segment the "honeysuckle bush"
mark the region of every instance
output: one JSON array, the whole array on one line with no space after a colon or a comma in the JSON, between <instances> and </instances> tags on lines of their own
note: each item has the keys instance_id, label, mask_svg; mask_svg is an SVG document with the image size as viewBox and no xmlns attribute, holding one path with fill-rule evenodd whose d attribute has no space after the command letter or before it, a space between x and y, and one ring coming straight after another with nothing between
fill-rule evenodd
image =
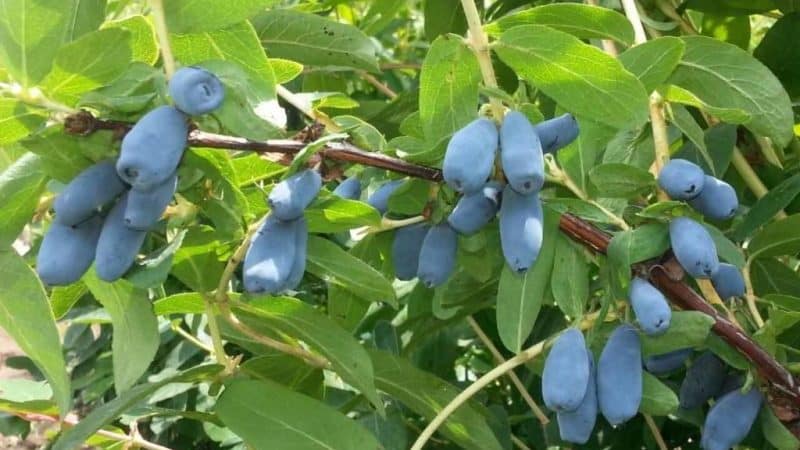
<instances>
[{"instance_id":1,"label":"honeysuckle bush","mask_svg":"<svg viewBox=\"0 0 800 450\"><path fill-rule=\"evenodd\" d=\"M794 0L586 1L363 0L227 1L199 0L0 0L0 325L25 353L2 362L29 375L0 381L0 434L26 436L34 422L52 422L51 448L99 447L269 449L447 449L574 448L561 440L555 412L545 409L540 386L544 359L555 337L570 326L579 327L596 361L612 331L624 322L637 328L643 358L685 348L714 353L748 388L760 390L766 400L742 447L796 449L800 395L780 374L800 371L800 200L799 147L795 111L800 93L800 3ZM36 275L36 254L54 219L53 200L76 175L96 162L117 158L123 133L147 112L174 102L166 86L173 72L185 66L201 67L221 80L226 97L218 110L192 118L189 144L179 165L177 192L157 226L149 230L133 266L116 282L103 281L92 266L77 283L47 287ZM440 168L450 136L481 115L500 123L507 111L520 111L534 124L570 112L581 130L577 140L545 158L543 245L534 265L523 274L510 270L502 255L497 219L472 236L459 236L455 269L444 284L430 289L417 280L398 281L391 254L395 230L407 225L444 222L460 196L442 181ZM663 270L678 280L684 275L670 255L669 221L681 215L703 223L713 239L719 259L743 271L745 295L720 301L708 280L683 279L720 314L674 308L668 332L647 337L627 301L630 280ZM324 189L304 212L309 234L305 275L298 286L277 296L245 294L240 266L251 238L268 210L266 198L275 183L305 167L323 174ZM708 405L681 410L678 396L686 371L680 368L665 375L644 374L639 415L614 428L600 415L585 448L699 448ZM740 207L731 220L705 220L685 202L671 200L656 185L658 171L673 157L688 160L735 189ZM401 180L383 216L365 200L388 180ZM354 175L362 184L361 201L331 195L338 182ZM452 401L470 397L449 415L440 413ZM742 328L733 341L731 327L713 326L716 319ZM742 355L755 349L767 352L752 362ZM491 177L503 183L501 169Z\"/></svg>"}]
</instances>

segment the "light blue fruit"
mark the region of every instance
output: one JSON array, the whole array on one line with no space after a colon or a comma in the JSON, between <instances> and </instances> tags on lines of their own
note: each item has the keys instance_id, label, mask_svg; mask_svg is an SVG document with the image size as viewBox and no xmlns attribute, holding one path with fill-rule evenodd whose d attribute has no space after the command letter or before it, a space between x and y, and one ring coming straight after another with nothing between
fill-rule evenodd
<instances>
[{"instance_id":1,"label":"light blue fruit","mask_svg":"<svg viewBox=\"0 0 800 450\"><path fill-rule=\"evenodd\" d=\"M95 250L102 225L102 218L95 215L74 226L65 225L57 222L53 222L44 237L37 255L36 268L39 277L45 285L56 286L67 285L78 281L91 265L95 256Z\"/></svg>"},{"instance_id":2,"label":"light blue fruit","mask_svg":"<svg viewBox=\"0 0 800 450\"><path fill-rule=\"evenodd\" d=\"M620 425L636 415L642 399L642 373L641 346L638 334L631 325L624 324L617 327L610 336L598 360L597 380L598 398L600 409L603 415L612 426Z\"/></svg>"},{"instance_id":3,"label":"light blue fruit","mask_svg":"<svg viewBox=\"0 0 800 450\"><path fill-rule=\"evenodd\" d=\"M97 274L102 280L111 282L120 278L131 268L148 232L129 228L125 223L124 219L129 193L126 193L115 205L109 213L104 222L97 245L95 259L95 266Z\"/></svg>"},{"instance_id":4,"label":"light blue fruit","mask_svg":"<svg viewBox=\"0 0 800 450\"><path fill-rule=\"evenodd\" d=\"M125 191L126 187L117 174L114 161L106 160L93 165L84 170L73 179L55 199L54 208L56 215L55 220L59 223L65 225L75 225L85 221L98 212L98 209L110 203Z\"/></svg>"},{"instance_id":5,"label":"light blue fruit","mask_svg":"<svg viewBox=\"0 0 800 450\"><path fill-rule=\"evenodd\" d=\"M361 192L361 187L360 182L357 178L353 176L348 178L343 181L334 189L333 194L337 195L342 198L347 199L356 200L360 198Z\"/></svg>"},{"instance_id":6,"label":"light blue fruit","mask_svg":"<svg viewBox=\"0 0 800 450\"><path fill-rule=\"evenodd\" d=\"M124 219L126 226L133 229L140 230L148 230L158 222L172 199L177 187L178 179L175 173L171 178L149 191L142 191L135 189L129 190Z\"/></svg>"},{"instance_id":7,"label":"light blue fruit","mask_svg":"<svg viewBox=\"0 0 800 450\"><path fill-rule=\"evenodd\" d=\"M400 228L396 230L392 247L392 257L396 278L400 280L412 280L417 274L420 255L424 239L431 227L424 223L419 223Z\"/></svg>"},{"instance_id":8,"label":"light blue fruit","mask_svg":"<svg viewBox=\"0 0 800 450\"><path fill-rule=\"evenodd\" d=\"M394 191L401 186L404 180L393 180L387 182L381 186L369 196L367 203L379 211L381 215L385 214L388 210L388 204L390 196L394 193Z\"/></svg>"},{"instance_id":9,"label":"light blue fruit","mask_svg":"<svg viewBox=\"0 0 800 450\"><path fill-rule=\"evenodd\" d=\"M213 111L221 105L225 96L224 88L220 80L213 74L201 68L195 67L184 67L175 72L169 82L169 93L178 109L187 114L195 116L205 114Z\"/></svg>"},{"instance_id":10,"label":"light blue fruit","mask_svg":"<svg viewBox=\"0 0 800 450\"><path fill-rule=\"evenodd\" d=\"M560 436L563 441L578 444L585 444L590 438L596 422L598 407L596 380L596 371L593 358L591 353L587 348L586 352L589 365L589 379L585 395L577 409L570 411L557 412L557 418Z\"/></svg>"},{"instance_id":11,"label":"light blue fruit","mask_svg":"<svg viewBox=\"0 0 800 450\"><path fill-rule=\"evenodd\" d=\"M693 409L702 406L710 399L719 393L726 378L726 367L723 361L716 356L711 351L706 351L694 360L688 369L681 385L679 397L681 407L685 409Z\"/></svg>"},{"instance_id":12,"label":"light blue fruit","mask_svg":"<svg viewBox=\"0 0 800 450\"><path fill-rule=\"evenodd\" d=\"M585 396L590 380L590 366L586 354L586 344L582 333L576 328L569 328L556 339L545 361L542 379L542 393L545 404L548 408L556 412L573 411L578 408Z\"/></svg>"},{"instance_id":13,"label":"light blue fruit","mask_svg":"<svg viewBox=\"0 0 800 450\"><path fill-rule=\"evenodd\" d=\"M709 232L699 223L687 217L678 217L671 221L669 227L670 240L673 253L680 264L687 273L694 278L707 279L712 277L719 269L720 265L715 244Z\"/></svg>"},{"instance_id":14,"label":"light blue fruit","mask_svg":"<svg viewBox=\"0 0 800 450\"><path fill-rule=\"evenodd\" d=\"M701 445L704 450L728 450L740 443L748 434L758 416L763 400L762 394L754 387L744 394L739 390L735 390L721 397L712 407L706 417L701 438Z\"/></svg>"},{"instance_id":15,"label":"light blue fruit","mask_svg":"<svg viewBox=\"0 0 800 450\"><path fill-rule=\"evenodd\" d=\"M286 284L283 290L295 290L300 284L304 275L306 267L307 253L308 231L307 221L303 216L294 221L295 233L295 258Z\"/></svg>"},{"instance_id":16,"label":"light blue fruit","mask_svg":"<svg viewBox=\"0 0 800 450\"><path fill-rule=\"evenodd\" d=\"M734 265L726 263L720 263L719 269L714 275L711 280L714 287L718 295L723 299L727 299L733 297L742 297L745 293L745 283L741 271Z\"/></svg>"},{"instance_id":17,"label":"light blue fruit","mask_svg":"<svg viewBox=\"0 0 800 450\"><path fill-rule=\"evenodd\" d=\"M714 220L726 220L732 218L735 214L738 208L738 199L734 188L726 182L710 176L705 176L705 179L702 192L696 197L688 202L691 206L707 218Z\"/></svg>"},{"instance_id":18,"label":"light blue fruit","mask_svg":"<svg viewBox=\"0 0 800 450\"><path fill-rule=\"evenodd\" d=\"M427 287L432 288L441 285L447 280L454 270L456 261L458 242L458 237L455 231L446 223L441 223L430 228L427 233L421 248L418 265L417 276Z\"/></svg>"},{"instance_id":19,"label":"light blue fruit","mask_svg":"<svg viewBox=\"0 0 800 450\"><path fill-rule=\"evenodd\" d=\"M321 188L322 180L318 172L308 169L299 172L280 182L273 188L268 197L268 203L271 209L271 214L281 220L289 221L294 220L302 216L304 211L316 197Z\"/></svg>"},{"instance_id":20,"label":"light blue fruit","mask_svg":"<svg viewBox=\"0 0 800 450\"><path fill-rule=\"evenodd\" d=\"M498 141L498 131L494 122L485 118L480 118L471 122L454 134L448 144L442 167L444 180L456 191L469 194L478 191L485 183L491 174L494 164Z\"/></svg>"},{"instance_id":21,"label":"light blue fruit","mask_svg":"<svg viewBox=\"0 0 800 450\"><path fill-rule=\"evenodd\" d=\"M699 196L704 187L705 174L699 166L685 159L672 159L664 166L658 175L658 184L672 199L679 200L689 200Z\"/></svg>"},{"instance_id":22,"label":"light blue fruit","mask_svg":"<svg viewBox=\"0 0 800 450\"><path fill-rule=\"evenodd\" d=\"M161 106L145 114L126 135L122 142L120 155L116 166L119 176L134 188L141 190L150 190L164 182L173 175L181 159L187 143L188 129L187 119L184 114L175 108L168 106Z\"/></svg>"},{"instance_id":23,"label":"light blue fruit","mask_svg":"<svg viewBox=\"0 0 800 450\"><path fill-rule=\"evenodd\" d=\"M646 370L652 374L657 375L663 375L679 369L683 367L686 360L692 355L692 348L684 348L663 354L647 357L644 362Z\"/></svg>"},{"instance_id":24,"label":"light blue fruit","mask_svg":"<svg viewBox=\"0 0 800 450\"><path fill-rule=\"evenodd\" d=\"M500 152L503 171L511 187L520 194L529 194L540 191L545 181L544 168L544 162L541 142L533 126L523 114L517 111L506 114L500 130Z\"/></svg>"},{"instance_id":25,"label":"light blue fruit","mask_svg":"<svg viewBox=\"0 0 800 450\"><path fill-rule=\"evenodd\" d=\"M519 273L527 271L535 262L541 249L543 238L543 211L538 195L531 195L527 196L519 194L508 185L504 188L500 216L500 223L501 245L504 257L512 270Z\"/></svg>"},{"instance_id":26,"label":"light blue fruit","mask_svg":"<svg viewBox=\"0 0 800 450\"><path fill-rule=\"evenodd\" d=\"M652 336L657 336L663 334L668 330L671 319L671 309L664 295L647 281L638 277L634 277L630 285L628 295L634 311L636 318L645 334Z\"/></svg>"},{"instance_id":27,"label":"light blue fruit","mask_svg":"<svg viewBox=\"0 0 800 450\"><path fill-rule=\"evenodd\" d=\"M579 136L579 125L572 114L567 113L560 116L539 123L534 126L535 131L539 137L544 153L550 153L555 152L573 142Z\"/></svg>"},{"instance_id":28,"label":"light blue fruit","mask_svg":"<svg viewBox=\"0 0 800 450\"><path fill-rule=\"evenodd\" d=\"M448 221L452 228L458 232L465 235L470 235L476 233L488 223L497 213L499 207L502 190L500 186L497 182L492 181L484 185L482 189L476 193L463 195L449 216Z\"/></svg>"},{"instance_id":29,"label":"light blue fruit","mask_svg":"<svg viewBox=\"0 0 800 450\"><path fill-rule=\"evenodd\" d=\"M260 293L275 294L281 292L286 286L295 263L297 246L296 221L283 221L270 214L259 228L255 235L245 256L243 267L243 278L245 290L251 293Z\"/></svg>"}]
</instances>

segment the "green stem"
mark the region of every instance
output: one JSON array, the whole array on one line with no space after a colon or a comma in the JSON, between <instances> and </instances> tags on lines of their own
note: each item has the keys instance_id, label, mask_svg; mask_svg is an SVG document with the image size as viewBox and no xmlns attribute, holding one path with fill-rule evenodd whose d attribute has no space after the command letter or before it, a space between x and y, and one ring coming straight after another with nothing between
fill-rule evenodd
<instances>
[{"instance_id":1,"label":"green stem","mask_svg":"<svg viewBox=\"0 0 800 450\"><path fill-rule=\"evenodd\" d=\"M228 372L231 368L230 359L225 352L220 329L211 299L209 298L204 298L205 308L208 323L209 333L211 335L213 347L213 354L219 364L223 365Z\"/></svg>"},{"instance_id":2,"label":"green stem","mask_svg":"<svg viewBox=\"0 0 800 450\"><path fill-rule=\"evenodd\" d=\"M470 45L477 58L482 75L484 84L488 88L498 88L495 74L492 63L487 34L483 30L481 22L481 18L474 0L461 0L462 7L464 11L469 30ZM497 122L501 121L504 115L504 108L501 102L495 98L490 98L490 104L494 118Z\"/></svg>"},{"instance_id":3,"label":"green stem","mask_svg":"<svg viewBox=\"0 0 800 450\"><path fill-rule=\"evenodd\" d=\"M742 153L738 147L734 147L732 162L734 167L745 182L748 187L753 193L759 199L765 196L769 191ZM786 218L786 213L782 210L777 213L776 218Z\"/></svg>"},{"instance_id":4,"label":"green stem","mask_svg":"<svg viewBox=\"0 0 800 450\"><path fill-rule=\"evenodd\" d=\"M163 63L167 78L171 78L176 69L176 65L174 57L171 50L168 33L163 4L163 0L150 0L151 9L153 16L153 21L162 57Z\"/></svg>"}]
</instances>

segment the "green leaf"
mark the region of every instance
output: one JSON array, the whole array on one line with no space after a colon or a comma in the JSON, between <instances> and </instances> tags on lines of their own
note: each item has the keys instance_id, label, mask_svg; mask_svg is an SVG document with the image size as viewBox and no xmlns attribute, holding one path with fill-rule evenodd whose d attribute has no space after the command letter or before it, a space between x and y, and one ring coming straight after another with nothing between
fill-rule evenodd
<instances>
[{"instance_id":1,"label":"green leaf","mask_svg":"<svg viewBox=\"0 0 800 450\"><path fill-rule=\"evenodd\" d=\"M668 81L689 91L704 103L717 107L732 109L741 109L750 115L749 120L741 122L755 133L771 138L780 147L786 147L793 135L793 118L790 99L777 78L761 63L746 52L734 46L703 36L691 36L682 38L686 44L686 50L678 67Z\"/></svg>"},{"instance_id":2,"label":"green leaf","mask_svg":"<svg viewBox=\"0 0 800 450\"><path fill-rule=\"evenodd\" d=\"M713 168L708 163L705 156L692 141L684 142L684 144L678 152L673 155L674 158L680 158L689 160L697 164L707 173L714 176L720 177L726 173L732 159L734 147L736 143L736 125L721 123L709 128L704 131L704 140L705 146L713 162Z\"/></svg>"},{"instance_id":3,"label":"green leaf","mask_svg":"<svg viewBox=\"0 0 800 450\"><path fill-rule=\"evenodd\" d=\"M630 48L619 55L619 59L625 68L641 81L647 92L652 92L667 80L677 66L684 52L685 44L680 39L675 37L666 36L657 38L647 42Z\"/></svg>"},{"instance_id":4,"label":"green leaf","mask_svg":"<svg viewBox=\"0 0 800 450\"><path fill-rule=\"evenodd\" d=\"M589 192L590 188L589 181L589 172L597 164L599 156L609 140L613 137L616 130L594 121L589 120L582 117L577 117L580 133L577 139L571 144L557 152L556 157L563 170L567 172L576 185L584 192Z\"/></svg>"},{"instance_id":5,"label":"green leaf","mask_svg":"<svg viewBox=\"0 0 800 450\"><path fill-rule=\"evenodd\" d=\"M314 201L305 211L305 216L307 220L310 233L332 233L344 231L363 226L380 226L381 220L380 214L374 208L363 202L345 199L333 195L329 195Z\"/></svg>"},{"instance_id":6,"label":"green leaf","mask_svg":"<svg viewBox=\"0 0 800 450\"><path fill-rule=\"evenodd\" d=\"M258 356L250 359L240 366L240 370L253 378L277 382L293 390L322 399L324 394L324 374L321 368L313 367L296 357L277 351L272 353Z\"/></svg>"},{"instance_id":7,"label":"green leaf","mask_svg":"<svg viewBox=\"0 0 800 450\"><path fill-rule=\"evenodd\" d=\"M353 420L328 405L292 391L274 382L266 380L237 380L229 383L216 404L215 410L227 427L243 438L248 445L257 450L274 449L277 443L283 449L324 450L342 449L363 450L375 450L381 447L374 436Z\"/></svg>"},{"instance_id":8,"label":"green leaf","mask_svg":"<svg viewBox=\"0 0 800 450\"><path fill-rule=\"evenodd\" d=\"M145 291L136 289L127 280L119 280L113 283L107 283L100 280L93 273L89 273L83 278L95 298L100 302L111 317L113 329L112 346L115 390L119 394L131 388L147 370L155 355L160 343L157 321Z\"/></svg>"},{"instance_id":9,"label":"green leaf","mask_svg":"<svg viewBox=\"0 0 800 450\"><path fill-rule=\"evenodd\" d=\"M122 29L110 28L88 34L69 44L62 47L56 56L52 70L42 82L42 88L52 97L69 105L76 105L80 97L84 93L102 86L112 81L124 72L130 62L132 57L130 33Z\"/></svg>"},{"instance_id":10,"label":"green leaf","mask_svg":"<svg viewBox=\"0 0 800 450\"><path fill-rule=\"evenodd\" d=\"M196 383L213 379L223 368L218 365L204 365L194 367L178 374L156 382L138 385L130 389L113 399L95 408L75 426L63 432L52 446L52 450L72 450L79 447L91 437L94 433L143 401L159 389L172 383Z\"/></svg>"},{"instance_id":11,"label":"green leaf","mask_svg":"<svg viewBox=\"0 0 800 450\"><path fill-rule=\"evenodd\" d=\"M341 287L334 284L328 284L327 308L329 317L346 330L352 333L355 332L370 307L370 303L362 299Z\"/></svg>"},{"instance_id":12,"label":"green leaf","mask_svg":"<svg viewBox=\"0 0 800 450\"><path fill-rule=\"evenodd\" d=\"M706 340L714 321L712 317L700 312L694 311L673 311L669 330L665 334L655 337L649 336L642 334L640 337L642 344L642 348L643 356L659 355L684 348L701 346Z\"/></svg>"},{"instance_id":13,"label":"green leaf","mask_svg":"<svg viewBox=\"0 0 800 450\"><path fill-rule=\"evenodd\" d=\"M724 233L715 227L704 222L703 225L709 232L713 240L720 258L740 268L744 267L745 263L745 259L744 254L740 246L731 241Z\"/></svg>"},{"instance_id":14,"label":"green leaf","mask_svg":"<svg viewBox=\"0 0 800 450\"><path fill-rule=\"evenodd\" d=\"M390 212L412 216L422 214L428 203L428 198L431 187L431 183L422 179L411 178L403 183L389 198L388 205Z\"/></svg>"},{"instance_id":15,"label":"green leaf","mask_svg":"<svg viewBox=\"0 0 800 450\"><path fill-rule=\"evenodd\" d=\"M269 58L268 60L275 74L276 82L278 84L283 84L293 80L303 72L303 65L294 61L278 58Z\"/></svg>"},{"instance_id":16,"label":"green leaf","mask_svg":"<svg viewBox=\"0 0 800 450\"><path fill-rule=\"evenodd\" d=\"M134 15L122 20L107 23L103 28L119 28L128 32L130 36L131 57L133 61L141 62L151 66L155 64L159 56L159 49L155 32L153 27L146 17L139 15Z\"/></svg>"},{"instance_id":17,"label":"green leaf","mask_svg":"<svg viewBox=\"0 0 800 450\"><path fill-rule=\"evenodd\" d=\"M773 0L687 0L682 7L683 8L709 13L732 16L757 14L774 9L775 5Z\"/></svg>"},{"instance_id":18,"label":"green leaf","mask_svg":"<svg viewBox=\"0 0 800 450\"><path fill-rule=\"evenodd\" d=\"M43 286L33 271L25 263L22 258L12 251L0 251L0 291L0 326L8 333L27 356L32 360L45 376L53 392L54 401L58 406L62 416L66 416L70 409L72 393L54 317L49 305Z\"/></svg>"},{"instance_id":19,"label":"green leaf","mask_svg":"<svg viewBox=\"0 0 800 450\"><path fill-rule=\"evenodd\" d=\"M205 313L205 304L201 294L194 292L182 293L172 295L158 300L153 303L153 313L158 316L176 314L201 314Z\"/></svg>"},{"instance_id":20,"label":"green leaf","mask_svg":"<svg viewBox=\"0 0 800 450\"><path fill-rule=\"evenodd\" d=\"M8 145L30 134L46 122L47 116L46 111L36 108L32 108L17 100L8 98L0 98L0 145Z\"/></svg>"},{"instance_id":21,"label":"green leaf","mask_svg":"<svg viewBox=\"0 0 800 450\"><path fill-rule=\"evenodd\" d=\"M781 82L791 98L797 98L800 94L800 47L786 44L800 40L800 14L794 13L785 15L769 28L758 46L752 54L769 68Z\"/></svg>"},{"instance_id":22,"label":"green leaf","mask_svg":"<svg viewBox=\"0 0 800 450\"><path fill-rule=\"evenodd\" d=\"M589 221L604 224L613 223L607 215L596 205L584 200L573 198L554 198L547 201L548 207L563 213L567 212Z\"/></svg>"},{"instance_id":23,"label":"green leaf","mask_svg":"<svg viewBox=\"0 0 800 450\"><path fill-rule=\"evenodd\" d=\"M792 450L800 448L800 442L781 422L775 415L771 407L764 407L760 409L759 421L761 426L761 430L768 442L778 450Z\"/></svg>"},{"instance_id":24,"label":"green leaf","mask_svg":"<svg viewBox=\"0 0 800 450\"><path fill-rule=\"evenodd\" d=\"M777 259L773 258L758 258L751 262L751 277L754 290L756 295L762 297L767 294L782 294L800 297L800 275L795 271Z\"/></svg>"},{"instance_id":25,"label":"green leaf","mask_svg":"<svg viewBox=\"0 0 800 450\"><path fill-rule=\"evenodd\" d=\"M589 297L589 266L582 251L563 234L559 233L554 236L556 243L553 270L550 282L551 291L558 306L564 314L571 318L579 318L583 313L585 304Z\"/></svg>"},{"instance_id":26,"label":"green leaf","mask_svg":"<svg viewBox=\"0 0 800 450\"><path fill-rule=\"evenodd\" d=\"M375 368L375 379L378 389L397 399L414 412L430 420L459 394L458 389L433 375L417 368L407 360L384 352L372 350L370 354ZM488 412L472 399L457 409L438 430L459 446L469 450L498 450L502 448L487 423Z\"/></svg>"},{"instance_id":27,"label":"green leaf","mask_svg":"<svg viewBox=\"0 0 800 450\"><path fill-rule=\"evenodd\" d=\"M544 25L560 31L566 32L582 39L612 39L628 46L632 45L634 40L634 33L630 23L623 14L608 8L577 3L561 3L538 6L507 15L494 22L487 24L484 28L491 35L496 36L513 27L525 25Z\"/></svg>"},{"instance_id":28,"label":"green leaf","mask_svg":"<svg viewBox=\"0 0 800 450\"><path fill-rule=\"evenodd\" d=\"M544 240L542 248L534 265L525 274L515 274L505 263L501 272L497 295L497 304L496 313L499 335L504 345L510 350L515 353L519 352L533 329L541 307L550 277L555 253L556 240L551 238ZM545 213L543 235L549 237L556 237L560 214L545 208Z\"/></svg>"},{"instance_id":29,"label":"green leaf","mask_svg":"<svg viewBox=\"0 0 800 450\"><path fill-rule=\"evenodd\" d=\"M278 0L238 0L234 2L220 2L213 0L170 0L164 3L164 13L166 17L167 27L172 33L194 33L210 31L214 31L245 20L276 3Z\"/></svg>"},{"instance_id":30,"label":"green leaf","mask_svg":"<svg viewBox=\"0 0 800 450\"><path fill-rule=\"evenodd\" d=\"M711 37L717 40L735 45L747 51L750 43L751 33L750 18L746 16L733 17L722 14L717 14L707 13L702 15L701 33L702 35Z\"/></svg>"},{"instance_id":31,"label":"green leaf","mask_svg":"<svg viewBox=\"0 0 800 450\"><path fill-rule=\"evenodd\" d=\"M618 198L632 198L647 192L655 186L655 179L649 171L635 166L621 163L607 163L594 167L589 173L589 177L599 197Z\"/></svg>"},{"instance_id":32,"label":"green leaf","mask_svg":"<svg viewBox=\"0 0 800 450\"><path fill-rule=\"evenodd\" d=\"M629 72L625 70L618 60L566 33L538 25L527 25L514 28L504 32L495 44L495 49L501 59L523 78L529 81L566 110L616 128L625 128L644 123L648 116L648 97L643 85Z\"/></svg>"},{"instance_id":33,"label":"green leaf","mask_svg":"<svg viewBox=\"0 0 800 450\"><path fill-rule=\"evenodd\" d=\"M437 37L450 33L461 35L467 30L467 24L462 5L459 0L425 0L423 7L424 25L425 37L430 41L434 41Z\"/></svg>"},{"instance_id":34,"label":"green leaf","mask_svg":"<svg viewBox=\"0 0 800 450\"><path fill-rule=\"evenodd\" d=\"M15 80L26 86L30 86L39 82L48 72L61 45L97 28L104 19L105 0L1 0L0 9L4 12L0 19L0 63Z\"/></svg>"},{"instance_id":35,"label":"green leaf","mask_svg":"<svg viewBox=\"0 0 800 450\"><path fill-rule=\"evenodd\" d=\"M39 156L42 172L47 175L60 181L65 184L72 180L75 176L91 164L95 158L89 159L84 154L93 154L99 149L97 145L102 145L104 152L110 150L107 136L97 133L88 137L83 137L65 134L60 127L51 127L43 132L32 136L19 142L20 146Z\"/></svg>"},{"instance_id":36,"label":"green leaf","mask_svg":"<svg viewBox=\"0 0 800 450\"><path fill-rule=\"evenodd\" d=\"M337 245L330 241L316 236L309 236L308 245L308 271L321 279L344 288L353 294L369 302L385 302L397 308L398 304L392 284L379 272L364 262L348 253Z\"/></svg>"},{"instance_id":37,"label":"green leaf","mask_svg":"<svg viewBox=\"0 0 800 450\"><path fill-rule=\"evenodd\" d=\"M712 156L709 153L705 143L705 137L704 130L697 123L687 108L679 104L672 104L667 106L671 116L670 121L681 130L691 142L696 150L700 153L713 174L717 172Z\"/></svg>"},{"instance_id":38,"label":"green leaf","mask_svg":"<svg viewBox=\"0 0 800 450\"><path fill-rule=\"evenodd\" d=\"M275 330L300 339L325 356L342 379L356 388L378 409L382 409L383 405L375 390L373 368L368 355L356 339L321 312L296 299L287 297L259 298L248 304L237 305L234 309L235 314L245 323L256 330Z\"/></svg>"},{"instance_id":39,"label":"green leaf","mask_svg":"<svg viewBox=\"0 0 800 450\"><path fill-rule=\"evenodd\" d=\"M65 286L58 286L52 289L50 297L51 308L56 319L61 319L88 291L88 287L81 281Z\"/></svg>"},{"instance_id":40,"label":"green leaf","mask_svg":"<svg viewBox=\"0 0 800 450\"><path fill-rule=\"evenodd\" d=\"M272 57L290 59L307 66L340 66L373 71L378 71L375 48L370 39L356 27L313 14L290 10L280 9L265 12L254 17L252 21L264 47L269 51Z\"/></svg>"},{"instance_id":41,"label":"green leaf","mask_svg":"<svg viewBox=\"0 0 800 450\"><path fill-rule=\"evenodd\" d=\"M776 186L769 190L765 196L757 200L741 221L736 226L730 236L735 240L742 241L753 233L756 229L770 220L781 210L791 203L800 193L800 173L786 179Z\"/></svg>"},{"instance_id":42,"label":"green leaf","mask_svg":"<svg viewBox=\"0 0 800 450\"><path fill-rule=\"evenodd\" d=\"M748 246L748 252L751 259L758 257L762 258L774 256L788 255L792 255L800 251L800 234L796 232L800 226L800 214L795 214L783 219L773 222L766 226L758 233L753 237Z\"/></svg>"},{"instance_id":43,"label":"green leaf","mask_svg":"<svg viewBox=\"0 0 800 450\"><path fill-rule=\"evenodd\" d=\"M675 392L650 373L643 371L643 386L641 403L638 410L644 414L649 414L655 416L665 416L673 413L678 409L679 403L678 397Z\"/></svg>"},{"instance_id":44,"label":"green leaf","mask_svg":"<svg viewBox=\"0 0 800 450\"><path fill-rule=\"evenodd\" d=\"M732 123L744 123L750 121L753 116L741 108L731 108L715 106L704 101L699 97L690 91L681 87L674 85L668 85L663 90L664 98L668 101L696 107L711 114L721 120Z\"/></svg>"},{"instance_id":45,"label":"green leaf","mask_svg":"<svg viewBox=\"0 0 800 450\"><path fill-rule=\"evenodd\" d=\"M399 407L394 406L387 409L387 413L385 418L383 418L375 412L370 412L359 416L357 421L375 435L385 450L407 450L411 444L410 439L410 433L406 425L403 413Z\"/></svg>"},{"instance_id":46,"label":"green leaf","mask_svg":"<svg viewBox=\"0 0 800 450\"><path fill-rule=\"evenodd\" d=\"M474 119L477 115L478 87L481 77L477 60L468 45L459 37L447 35L436 38L423 61L420 77L419 113L426 141L435 142L455 132Z\"/></svg>"},{"instance_id":47,"label":"green leaf","mask_svg":"<svg viewBox=\"0 0 800 450\"><path fill-rule=\"evenodd\" d=\"M0 248L7 249L17 238L24 227L30 220L38 206L39 198L45 188L47 179L41 169L42 164L39 156L30 153L26 153L0 174L0 215L3 219L0 223Z\"/></svg>"},{"instance_id":48,"label":"green leaf","mask_svg":"<svg viewBox=\"0 0 800 450\"><path fill-rule=\"evenodd\" d=\"M151 108L158 95L158 86L165 83L163 71L141 62L135 62L130 64L124 73L110 84L102 88L87 93L82 96L78 106L88 106L108 115L113 115L117 113L138 113Z\"/></svg>"},{"instance_id":49,"label":"green leaf","mask_svg":"<svg viewBox=\"0 0 800 450\"><path fill-rule=\"evenodd\" d=\"M174 254L171 273L196 292L209 292L215 289L216 285L222 274L225 265L224 260L225 256L222 250L223 246L215 230L207 226L196 226L188 229L181 248Z\"/></svg>"}]
</instances>

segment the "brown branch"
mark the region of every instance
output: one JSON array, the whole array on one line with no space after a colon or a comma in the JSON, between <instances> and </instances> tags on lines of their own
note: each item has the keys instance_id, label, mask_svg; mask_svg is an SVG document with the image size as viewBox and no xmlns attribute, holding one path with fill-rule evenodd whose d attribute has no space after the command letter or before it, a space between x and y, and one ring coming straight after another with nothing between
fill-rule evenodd
<instances>
[{"instance_id":1,"label":"brown branch","mask_svg":"<svg viewBox=\"0 0 800 450\"><path fill-rule=\"evenodd\" d=\"M796 436L800 435L800 385L790 372L745 333L718 312L668 268L676 263L668 253L664 263L649 266L649 275L652 282L679 308L703 312L716 320L712 330L755 365L761 378L770 384L770 401L778 416ZM442 181L442 175L439 169L414 164L382 154L364 151L346 142L331 142L319 153L326 159L361 164L384 169L414 177L437 182ZM293 140L274 140L260 141L193 130L189 137L189 145L234 150L253 151L259 153L293 154L299 151L307 144ZM607 233L573 215L566 213L561 215L560 228L566 235L596 252L606 254L611 238ZM97 130L113 130L117 136L122 136L132 126L127 123L97 119L87 112L83 111L70 117L65 123L66 132L77 134L89 134Z\"/></svg>"}]
</instances>

